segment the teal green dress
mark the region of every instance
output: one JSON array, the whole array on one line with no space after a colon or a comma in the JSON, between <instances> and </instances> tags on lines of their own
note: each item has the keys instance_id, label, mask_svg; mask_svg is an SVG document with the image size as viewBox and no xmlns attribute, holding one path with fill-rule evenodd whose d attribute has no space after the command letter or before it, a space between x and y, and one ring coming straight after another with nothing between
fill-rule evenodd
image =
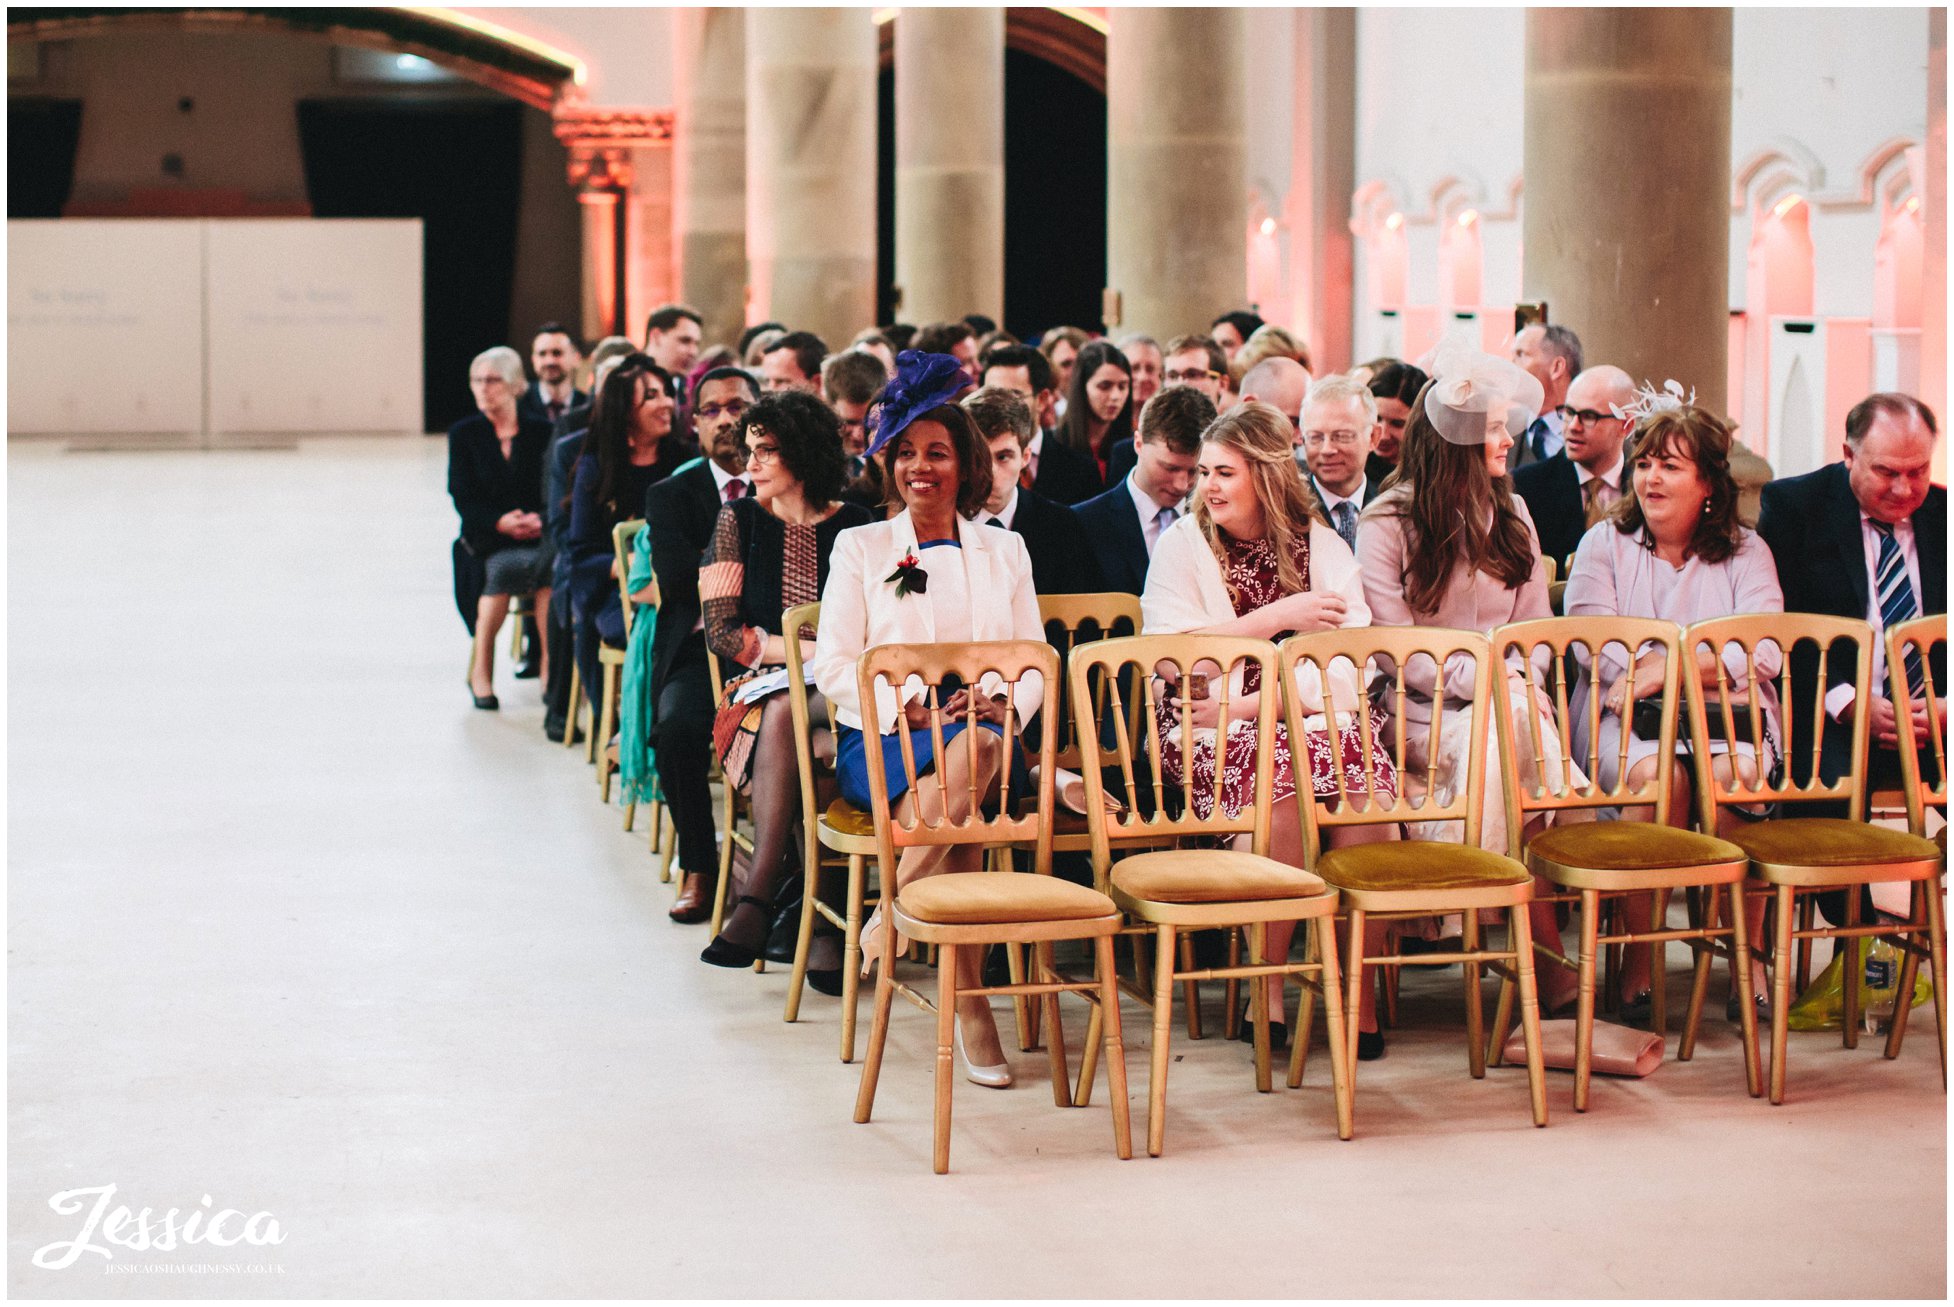
<instances>
[{"instance_id":1,"label":"teal green dress","mask_svg":"<svg viewBox=\"0 0 1954 1307\"><path fill-rule=\"evenodd\" d=\"M634 611L623 670L619 727L619 769L624 804L655 803L662 801L649 733L652 716L653 643L656 609L641 605ZM641 528L630 544L626 593L636 593L651 584L653 578L648 529Z\"/></svg>"}]
</instances>

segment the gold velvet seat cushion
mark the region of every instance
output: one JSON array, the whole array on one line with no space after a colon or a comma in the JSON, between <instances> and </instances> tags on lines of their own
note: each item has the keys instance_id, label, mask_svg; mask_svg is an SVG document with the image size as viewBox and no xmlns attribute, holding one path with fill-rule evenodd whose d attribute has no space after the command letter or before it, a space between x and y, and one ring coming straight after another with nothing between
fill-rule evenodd
<instances>
[{"instance_id":1,"label":"gold velvet seat cushion","mask_svg":"<svg viewBox=\"0 0 1954 1307\"><path fill-rule=\"evenodd\" d=\"M1080 920L1113 915L1118 910L1109 898L1094 890L1052 876L1020 872L970 872L927 876L904 887L897 897L901 911L919 921L945 925L968 925Z\"/></svg>"},{"instance_id":2,"label":"gold velvet seat cushion","mask_svg":"<svg viewBox=\"0 0 1954 1307\"><path fill-rule=\"evenodd\" d=\"M1329 850L1318 859L1317 870L1324 881L1341 889L1375 892L1479 889L1526 883L1531 879L1524 867L1507 857L1474 847L1431 841L1390 841Z\"/></svg>"},{"instance_id":3,"label":"gold velvet seat cushion","mask_svg":"<svg viewBox=\"0 0 1954 1307\"><path fill-rule=\"evenodd\" d=\"M872 838L875 834L873 816L869 811L857 808L844 799L836 798L824 812L823 821L831 829L840 834Z\"/></svg>"},{"instance_id":4,"label":"gold velvet seat cushion","mask_svg":"<svg viewBox=\"0 0 1954 1307\"><path fill-rule=\"evenodd\" d=\"M1842 868L1936 860L1941 852L1932 841L1880 826L1839 818L1790 818L1760 822L1732 832L1732 839L1754 862L1781 866L1813 868Z\"/></svg>"},{"instance_id":5,"label":"gold velvet seat cushion","mask_svg":"<svg viewBox=\"0 0 1954 1307\"><path fill-rule=\"evenodd\" d=\"M1560 866L1606 870L1640 870L1709 866L1745 860L1744 850L1728 841L1664 825L1634 821L1581 822L1547 829L1529 843L1529 851Z\"/></svg>"},{"instance_id":6,"label":"gold velvet seat cushion","mask_svg":"<svg viewBox=\"0 0 1954 1307\"><path fill-rule=\"evenodd\" d=\"M1304 898L1324 894L1328 888L1320 877L1274 859L1236 850L1177 850L1135 855L1113 865L1111 882L1132 899L1166 903L1193 904Z\"/></svg>"}]
</instances>

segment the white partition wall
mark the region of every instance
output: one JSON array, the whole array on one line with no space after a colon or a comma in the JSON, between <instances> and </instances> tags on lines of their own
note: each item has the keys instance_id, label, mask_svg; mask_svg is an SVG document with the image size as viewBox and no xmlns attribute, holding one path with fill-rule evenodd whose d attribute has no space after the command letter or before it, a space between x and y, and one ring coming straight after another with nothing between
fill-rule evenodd
<instances>
[{"instance_id":1,"label":"white partition wall","mask_svg":"<svg viewBox=\"0 0 1954 1307\"><path fill-rule=\"evenodd\" d=\"M422 234L419 220L192 219L180 220L66 220L9 222L9 433L219 438L231 436L422 431Z\"/></svg>"},{"instance_id":2,"label":"white partition wall","mask_svg":"<svg viewBox=\"0 0 1954 1307\"><path fill-rule=\"evenodd\" d=\"M199 222L163 220L25 220L8 222L8 430L15 433L195 435L203 431L202 234Z\"/></svg>"},{"instance_id":3,"label":"white partition wall","mask_svg":"<svg viewBox=\"0 0 1954 1307\"><path fill-rule=\"evenodd\" d=\"M411 220L350 220L264 219L207 223L209 429L212 434L420 431L422 423L422 259L420 222Z\"/></svg>"}]
</instances>

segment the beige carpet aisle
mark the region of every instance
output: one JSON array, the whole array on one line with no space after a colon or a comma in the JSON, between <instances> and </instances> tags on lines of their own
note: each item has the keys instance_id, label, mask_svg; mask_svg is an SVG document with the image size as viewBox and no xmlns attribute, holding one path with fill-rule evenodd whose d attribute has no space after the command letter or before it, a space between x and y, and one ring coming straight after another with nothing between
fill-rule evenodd
<instances>
[{"instance_id":1,"label":"beige carpet aisle","mask_svg":"<svg viewBox=\"0 0 1954 1307\"><path fill-rule=\"evenodd\" d=\"M1748 1100L1720 1002L1696 1062L1596 1088L1594 1111L1575 1117L1566 1074L1550 1076L1552 1124L1531 1129L1521 1072L1466 1077L1456 970L1407 982L1407 1028L1360 1078L1357 1139L1335 1141L1322 1056L1303 1091L1255 1095L1245 1047L1177 1042L1167 1157L1116 1161L1103 1087L1090 1110L1053 1109L1038 1056L1015 1056L1021 1084L1003 1093L958 1083L951 1176L929 1174L930 1023L899 1005L874 1125L850 1123L857 1072L836 1061L836 1001L810 995L798 1027L779 1021L783 976L712 970L696 962L704 929L674 927L643 842L600 805L582 758L545 743L536 686L499 671L502 713L473 712L462 683L465 641L450 600L442 441L309 441L298 452L85 455L19 442L10 449L10 1289L24 1296L1597 1296L1944 1296L1946 1111L1926 1012L1896 1064L1827 1036L1795 1036L1787 1107ZM62 1271L35 1268L36 1250L78 1237L82 1219L50 1210L55 1192L112 1184L130 1208L233 1208L275 1216L283 1244L88 1253ZM1146 1017L1128 1006L1136 1139L1144 1140ZM283 1268L173 1273L162 1265Z\"/></svg>"}]
</instances>

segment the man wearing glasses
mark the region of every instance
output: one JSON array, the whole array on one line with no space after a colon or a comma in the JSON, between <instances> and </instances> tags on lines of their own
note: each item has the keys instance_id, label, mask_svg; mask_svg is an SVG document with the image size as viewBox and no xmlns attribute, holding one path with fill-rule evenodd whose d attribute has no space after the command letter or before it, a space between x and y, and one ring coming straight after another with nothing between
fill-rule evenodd
<instances>
[{"instance_id":1,"label":"man wearing glasses","mask_svg":"<svg viewBox=\"0 0 1954 1307\"><path fill-rule=\"evenodd\" d=\"M1328 521L1354 553L1359 513L1377 492L1378 485L1367 473L1366 465L1376 424L1376 403L1367 386L1344 374L1332 374L1314 380L1304 405L1300 449L1311 483Z\"/></svg>"},{"instance_id":2,"label":"man wearing glasses","mask_svg":"<svg viewBox=\"0 0 1954 1307\"><path fill-rule=\"evenodd\" d=\"M852 348L827 357L820 368L823 397L839 417L844 451L848 458L850 479L862 475L865 464L863 453L866 445L865 418L875 394L887 382L888 374L879 357L860 349Z\"/></svg>"},{"instance_id":3,"label":"man wearing glasses","mask_svg":"<svg viewBox=\"0 0 1954 1307\"><path fill-rule=\"evenodd\" d=\"M1227 361L1221 347L1211 337L1203 335L1183 335L1170 340L1163 355L1161 386L1188 385L1204 394L1213 403L1220 404L1220 375L1226 370Z\"/></svg>"},{"instance_id":4,"label":"man wearing glasses","mask_svg":"<svg viewBox=\"0 0 1954 1307\"><path fill-rule=\"evenodd\" d=\"M1628 489L1622 452L1632 424L1616 416L1610 406L1625 407L1634 397L1636 387L1626 372L1610 365L1598 365L1577 375L1567 390L1566 401L1556 412L1564 446L1546 461L1527 465L1514 473L1514 488L1525 501L1538 533L1542 554L1564 566L1587 530L1603 519Z\"/></svg>"}]
</instances>

